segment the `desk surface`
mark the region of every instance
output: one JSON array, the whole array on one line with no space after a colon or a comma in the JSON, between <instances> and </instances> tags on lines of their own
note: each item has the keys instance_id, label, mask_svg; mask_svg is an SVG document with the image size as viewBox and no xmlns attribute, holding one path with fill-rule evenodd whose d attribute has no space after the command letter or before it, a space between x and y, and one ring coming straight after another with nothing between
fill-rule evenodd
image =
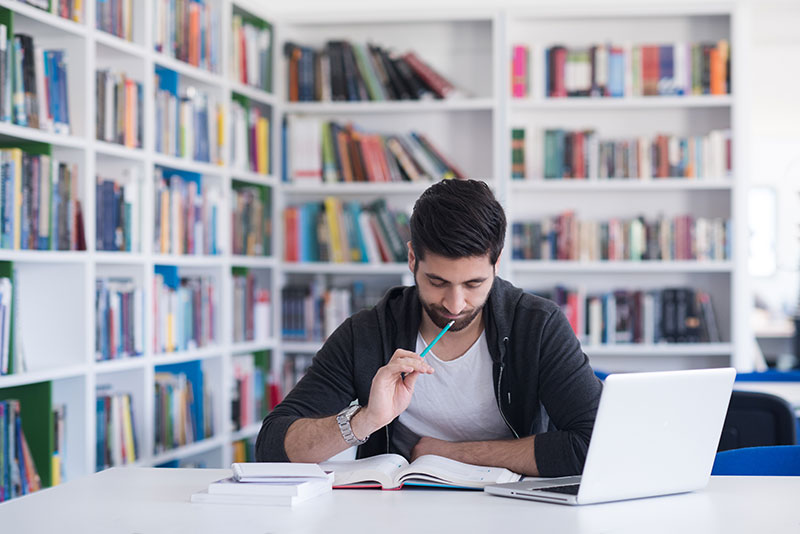
<instances>
[{"instance_id":1,"label":"desk surface","mask_svg":"<svg viewBox=\"0 0 800 534\"><path fill-rule=\"evenodd\" d=\"M800 490L800 477L713 477L706 489L694 493L613 503L573 507L498 497L475 491L408 489L400 491L338 490L292 507L264 507L190 504L189 497L212 481L230 475L230 470L196 469L115 468L0 505L0 531L11 534L55 532L66 534L119 533L123 534L282 533L344 533L363 532L368 534L438 532L525 532L632 533L716 533L725 534L763 532L775 534L800 532L800 507L796 506Z\"/></svg>"}]
</instances>

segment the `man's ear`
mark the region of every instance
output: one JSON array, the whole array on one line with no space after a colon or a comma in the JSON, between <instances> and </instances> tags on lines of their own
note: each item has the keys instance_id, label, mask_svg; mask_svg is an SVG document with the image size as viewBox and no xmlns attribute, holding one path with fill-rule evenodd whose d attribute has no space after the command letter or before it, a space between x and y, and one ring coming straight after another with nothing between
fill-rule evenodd
<instances>
[{"instance_id":1,"label":"man's ear","mask_svg":"<svg viewBox=\"0 0 800 534\"><path fill-rule=\"evenodd\" d=\"M499 270L499 265L502 257L503 251L504 250L501 250L495 263L493 267L494 268L494 272L495 278L498 274Z\"/></svg>"},{"instance_id":2,"label":"man's ear","mask_svg":"<svg viewBox=\"0 0 800 534\"><path fill-rule=\"evenodd\" d=\"M408 257L408 265L411 272L414 273L414 267L416 260L412 245L411 246L411 241L407 241Z\"/></svg>"}]
</instances>

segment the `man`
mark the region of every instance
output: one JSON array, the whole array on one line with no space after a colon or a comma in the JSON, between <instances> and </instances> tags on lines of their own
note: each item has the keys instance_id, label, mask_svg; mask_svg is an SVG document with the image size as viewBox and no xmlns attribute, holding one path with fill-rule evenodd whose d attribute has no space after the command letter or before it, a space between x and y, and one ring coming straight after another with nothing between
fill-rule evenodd
<instances>
[{"instance_id":1,"label":"man","mask_svg":"<svg viewBox=\"0 0 800 534\"><path fill-rule=\"evenodd\" d=\"M484 182L469 180L444 180L429 187L417 201L412 214L408 261L417 285L391 289L375 307L352 315L329 337L301 381L265 419L257 441L258 461L321 462L355 444L360 458L394 451L412 459L424 454L435 454L472 464L503 467L528 476L556 476L581 473L602 389L562 311L553 302L528 294L497 277L497 265L505 238L506 222L504 211ZM423 360L419 354L451 319L456 322Z\"/></svg>"}]
</instances>

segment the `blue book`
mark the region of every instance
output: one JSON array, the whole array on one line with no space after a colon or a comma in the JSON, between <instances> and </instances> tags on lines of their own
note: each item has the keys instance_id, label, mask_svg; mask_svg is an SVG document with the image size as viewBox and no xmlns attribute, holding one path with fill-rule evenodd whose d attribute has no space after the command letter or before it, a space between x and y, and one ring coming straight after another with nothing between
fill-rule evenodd
<instances>
[{"instance_id":1,"label":"blue book","mask_svg":"<svg viewBox=\"0 0 800 534\"><path fill-rule=\"evenodd\" d=\"M14 60L12 65L14 77L13 90L15 96L12 100L14 109L13 114L16 124L23 126L27 126L27 117L25 107L24 98L17 98L17 95L24 95L23 74L23 69L22 65L23 59L23 50L21 41L19 37L13 38Z\"/></svg>"},{"instance_id":2,"label":"blue book","mask_svg":"<svg viewBox=\"0 0 800 534\"><path fill-rule=\"evenodd\" d=\"M359 202L349 202L345 205L347 213L350 216L352 224L352 230L350 233L351 245L359 251L360 257L360 261L365 263L369 261L368 255L365 242L359 222L359 218L361 213L361 206Z\"/></svg>"},{"instance_id":3,"label":"blue book","mask_svg":"<svg viewBox=\"0 0 800 534\"><path fill-rule=\"evenodd\" d=\"M671 95L675 94L674 73L674 59L673 46L669 45L664 45L659 47L659 70L658 95Z\"/></svg>"},{"instance_id":4,"label":"blue book","mask_svg":"<svg viewBox=\"0 0 800 534\"><path fill-rule=\"evenodd\" d=\"M191 417L197 440L205 439L204 416L204 376L201 361L196 360L184 362L156 367L155 373L166 372L176 375L185 374L187 381L191 384L192 390Z\"/></svg>"},{"instance_id":5,"label":"blue book","mask_svg":"<svg viewBox=\"0 0 800 534\"><path fill-rule=\"evenodd\" d=\"M611 97L624 97L624 60L622 50L612 48L609 54L608 90Z\"/></svg>"},{"instance_id":6,"label":"blue book","mask_svg":"<svg viewBox=\"0 0 800 534\"><path fill-rule=\"evenodd\" d=\"M105 466L105 451L106 447L105 443L106 427L105 406L103 397L97 397L96 402L96 417L97 421L96 430L96 471L101 471Z\"/></svg>"}]
</instances>

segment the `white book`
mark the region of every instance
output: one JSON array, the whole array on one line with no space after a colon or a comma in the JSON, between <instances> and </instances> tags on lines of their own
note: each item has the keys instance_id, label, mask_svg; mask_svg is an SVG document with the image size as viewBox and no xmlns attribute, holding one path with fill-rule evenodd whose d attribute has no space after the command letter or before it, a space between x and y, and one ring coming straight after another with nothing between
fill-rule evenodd
<instances>
[{"instance_id":1,"label":"white book","mask_svg":"<svg viewBox=\"0 0 800 534\"><path fill-rule=\"evenodd\" d=\"M233 478L238 482L272 482L301 481L317 479L327 479L328 475L318 464L308 463L273 462L250 462L246 463L233 463L231 467L233 472Z\"/></svg>"},{"instance_id":2,"label":"white book","mask_svg":"<svg viewBox=\"0 0 800 534\"><path fill-rule=\"evenodd\" d=\"M385 489L395 489L407 484L412 485L444 487L470 488L479 489L492 484L520 481L521 475L504 468L471 465L435 455L427 455L421 456L411 463L398 454L384 454L373 457L350 461L330 461L319 464L321 468L334 473L334 487L381 487Z\"/></svg>"},{"instance_id":3,"label":"white book","mask_svg":"<svg viewBox=\"0 0 800 534\"><path fill-rule=\"evenodd\" d=\"M192 494L190 502L196 504L212 504L235 505L266 506L291 506L310 499L295 496L281 495L240 495L212 494L205 490Z\"/></svg>"},{"instance_id":4,"label":"white book","mask_svg":"<svg viewBox=\"0 0 800 534\"><path fill-rule=\"evenodd\" d=\"M302 501L322 494L331 491L334 478L334 473L324 474L325 476L321 478L306 479L298 481L256 482L238 482L232 477L219 480L208 485L208 495L245 496L295 497Z\"/></svg>"},{"instance_id":5,"label":"white book","mask_svg":"<svg viewBox=\"0 0 800 534\"><path fill-rule=\"evenodd\" d=\"M34 46L34 61L35 79L37 96L39 128L46 131L52 131L53 125L52 121L49 115L49 103L48 94L45 90L44 59L44 50L39 46Z\"/></svg>"}]
</instances>

